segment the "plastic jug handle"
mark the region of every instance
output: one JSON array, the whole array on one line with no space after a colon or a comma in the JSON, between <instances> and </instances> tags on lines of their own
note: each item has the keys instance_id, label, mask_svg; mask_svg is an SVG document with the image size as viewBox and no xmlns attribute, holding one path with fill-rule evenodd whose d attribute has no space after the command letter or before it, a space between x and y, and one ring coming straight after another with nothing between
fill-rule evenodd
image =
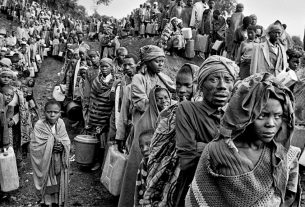
<instances>
[{"instance_id":1,"label":"plastic jug handle","mask_svg":"<svg viewBox=\"0 0 305 207\"><path fill-rule=\"evenodd\" d=\"M8 155L8 149L4 147L4 150L3 155L6 156Z\"/></svg>"}]
</instances>

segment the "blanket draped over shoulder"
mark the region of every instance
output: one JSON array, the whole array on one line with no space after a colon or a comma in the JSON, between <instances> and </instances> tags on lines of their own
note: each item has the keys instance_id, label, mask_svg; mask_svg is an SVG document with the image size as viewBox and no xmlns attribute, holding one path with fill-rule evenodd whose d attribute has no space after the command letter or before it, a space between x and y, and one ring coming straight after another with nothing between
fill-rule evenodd
<instances>
[{"instance_id":1,"label":"blanket draped over shoulder","mask_svg":"<svg viewBox=\"0 0 305 207\"><path fill-rule=\"evenodd\" d=\"M151 142L151 151L149 156L148 167L148 171L146 191L144 193L144 199L150 204L154 206L173 206L173 196L175 189L176 183L180 170L178 159L176 152L176 147L175 143L176 135L175 127L176 115L176 110L179 104L175 104L161 112L157 121L158 125L155 132Z\"/></svg>"},{"instance_id":2,"label":"blanket draped over shoulder","mask_svg":"<svg viewBox=\"0 0 305 207\"><path fill-rule=\"evenodd\" d=\"M294 128L294 99L290 90L284 86L278 84L272 75L268 73L264 73L251 76L237 83L233 91L233 95L222 120L220 137L207 145L202 154L196 172L195 177L192 183L186 199L186 206L234 206L238 207L247 206L286 206L286 202L293 202L298 203L299 196L298 185L298 157L301 149L290 146L290 142ZM255 166L240 153L233 141L237 138L242 136L242 140L253 136L253 131L248 128L260 116L270 97L275 97L281 102L283 110L283 119L281 127L271 142L265 144L258 161ZM287 201L287 196L291 193L296 196L294 200Z\"/></svg>"},{"instance_id":3,"label":"blanket draped over shoulder","mask_svg":"<svg viewBox=\"0 0 305 207\"><path fill-rule=\"evenodd\" d=\"M53 185L59 185L59 190L58 199L56 203L60 205L67 205L68 187L69 154L70 150L70 140L67 133L63 120L60 118L56 124L56 134L53 134L51 129L45 120L39 120L36 124L34 130L34 135L31 141L30 147L31 153L31 159L33 170L34 183L36 188L41 193L43 200L46 195L46 187ZM64 147L63 153L53 153L53 147L55 142L60 142ZM58 176L61 180L56 180Z\"/></svg>"},{"instance_id":4,"label":"blanket draped over shoulder","mask_svg":"<svg viewBox=\"0 0 305 207\"><path fill-rule=\"evenodd\" d=\"M155 92L156 86L151 91L149 95L149 102L148 107L135 126L134 137L131 148L128 161L125 172L122 187L120 199L118 207L133 206L134 204L134 197L136 182L137 174L139 166L143 157L139 145L139 137L143 131L156 128L156 123L159 113L156 102L155 96Z\"/></svg>"}]
</instances>

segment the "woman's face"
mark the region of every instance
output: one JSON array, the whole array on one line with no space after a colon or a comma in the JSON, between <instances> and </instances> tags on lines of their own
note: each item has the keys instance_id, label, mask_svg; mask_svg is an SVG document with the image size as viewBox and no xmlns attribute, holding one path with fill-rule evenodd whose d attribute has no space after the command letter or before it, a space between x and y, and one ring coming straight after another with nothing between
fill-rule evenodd
<instances>
[{"instance_id":1,"label":"woman's face","mask_svg":"<svg viewBox=\"0 0 305 207\"><path fill-rule=\"evenodd\" d=\"M298 58L294 58L296 57L292 58L291 58L288 63L289 63L289 68L295 71L296 70L297 70L300 63L300 59Z\"/></svg>"},{"instance_id":2,"label":"woman's face","mask_svg":"<svg viewBox=\"0 0 305 207\"><path fill-rule=\"evenodd\" d=\"M163 69L163 68L165 61L165 57L159 57L157 58L156 58L150 61L150 63L149 61L147 65L150 72L154 74L160 73Z\"/></svg>"},{"instance_id":3,"label":"woman's face","mask_svg":"<svg viewBox=\"0 0 305 207\"><path fill-rule=\"evenodd\" d=\"M157 92L156 92L155 96L156 100L156 103L159 111L161 111L165 109L165 108L170 106L170 98L168 92L166 90L162 90Z\"/></svg>"},{"instance_id":4,"label":"woman's face","mask_svg":"<svg viewBox=\"0 0 305 207\"><path fill-rule=\"evenodd\" d=\"M278 100L269 98L266 105L259 116L254 122L254 130L256 135L258 139L259 140L264 143L268 143L271 142L279 130L282 124L282 120L283 110L281 103Z\"/></svg>"}]
</instances>

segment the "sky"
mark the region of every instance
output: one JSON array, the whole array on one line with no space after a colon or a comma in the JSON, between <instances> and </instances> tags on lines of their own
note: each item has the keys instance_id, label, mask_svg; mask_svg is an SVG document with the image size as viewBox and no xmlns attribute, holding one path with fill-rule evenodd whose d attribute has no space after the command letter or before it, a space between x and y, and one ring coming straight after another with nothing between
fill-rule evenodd
<instances>
[{"instance_id":1,"label":"sky","mask_svg":"<svg viewBox=\"0 0 305 207\"><path fill-rule=\"evenodd\" d=\"M243 3L245 7L244 13L245 15L256 14L258 17L258 23L266 28L269 25L276 20L279 20L283 23L287 24L287 31L289 34L303 37L305 25L305 0L238 0L239 3ZM117 18L121 18L127 16L133 9L138 7L142 3L146 0L112 0L112 3L108 6L99 6L97 10L100 14L104 15L103 14ZM84 5L90 15L94 11L94 6L93 0L79 0L79 4Z\"/></svg>"}]
</instances>

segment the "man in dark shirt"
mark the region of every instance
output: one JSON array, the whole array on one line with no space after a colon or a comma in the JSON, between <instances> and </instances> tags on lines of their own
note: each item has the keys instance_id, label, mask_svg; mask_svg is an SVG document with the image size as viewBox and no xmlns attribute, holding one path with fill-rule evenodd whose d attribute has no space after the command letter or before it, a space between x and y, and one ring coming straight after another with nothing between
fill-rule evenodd
<instances>
[{"instance_id":1,"label":"man in dark shirt","mask_svg":"<svg viewBox=\"0 0 305 207\"><path fill-rule=\"evenodd\" d=\"M194 175L200 156L206 144L208 143L218 136L218 129L220 125L220 120L223 114L223 108L228 102L231 96L232 89L239 70L238 66L233 62L226 58L218 56L211 56L204 62L199 71L198 78L198 88L203 94L203 102L184 102L180 104L177 110L176 129L176 143L177 153L181 170L177 182L176 192L177 198L176 206L184 206L184 199Z\"/></svg>"}]
</instances>

